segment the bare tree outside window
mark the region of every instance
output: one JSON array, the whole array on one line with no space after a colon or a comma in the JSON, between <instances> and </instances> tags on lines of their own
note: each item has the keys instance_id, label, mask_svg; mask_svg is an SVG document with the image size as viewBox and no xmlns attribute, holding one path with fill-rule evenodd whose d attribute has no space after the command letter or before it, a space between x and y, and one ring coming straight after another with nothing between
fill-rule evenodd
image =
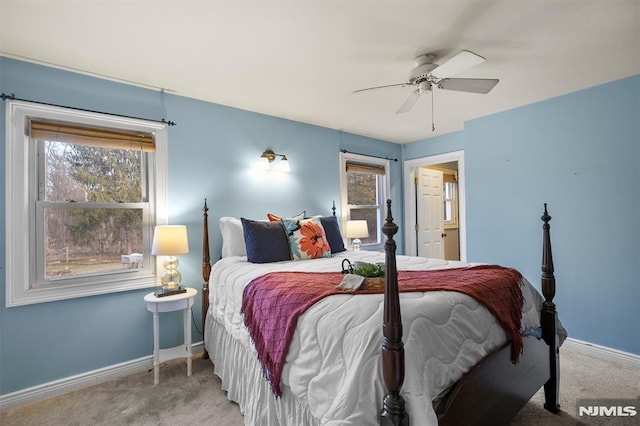
<instances>
[{"instance_id":1,"label":"bare tree outside window","mask_svg":"<svg viewBox=\"0 0 640 426\"><path fill-rule=\"evenodd\" d=\"M118 270L123 267L121 256L128 253L143 253L143 208L135 205L143 202L143 152L134 150L106 148L56 141L38 141L45 159L39 183L39 201L43 201L45 250L44 279L66 278Z\"/></svg>"}]
</instances>

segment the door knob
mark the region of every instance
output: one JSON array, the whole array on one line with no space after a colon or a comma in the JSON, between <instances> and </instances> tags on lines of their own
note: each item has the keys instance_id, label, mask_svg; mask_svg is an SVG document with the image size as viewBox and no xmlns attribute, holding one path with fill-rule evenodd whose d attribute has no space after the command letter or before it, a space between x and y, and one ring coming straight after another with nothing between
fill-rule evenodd
<instances>
[{"instance_id":1,"label":"door knob","mask_svg":"<svg viewBox=\"0 0 640 426\"><path fill-rule=\"evenodd\" d=\"M443 238L445 238L447 235L447 233L442 233L441 236Z\"/></svg>"}]
</instances>

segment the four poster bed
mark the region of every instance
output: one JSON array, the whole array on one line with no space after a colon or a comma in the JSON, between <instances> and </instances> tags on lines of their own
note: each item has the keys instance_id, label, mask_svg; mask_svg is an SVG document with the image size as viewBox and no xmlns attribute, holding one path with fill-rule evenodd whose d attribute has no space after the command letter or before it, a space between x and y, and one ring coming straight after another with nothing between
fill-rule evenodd
<instances>
[{"instance_id":1,"label":"four poster bed","mask_svg":"<svg viewBox=\"0 0 640 426\"><path fill-rule=\"evenodd\" d=\"M558 320L554 303L555 283L546 203L543 217L542 291L544 298L515 270L492 265L472 265L466 263L397 255L394 237L398 230L391 213L391 200L387 201L387 219L381 231L386 235L385 253L344 250L335 214L312 221L325 231L314 232L312 240L323 251L319 257L307 260L284 260L273 253L283 248L272 244L275 228L303 231L309 219L268 217L272 222L220 218L223 239L222 258L211 267L209 251L208 210L205 199L203 238L203 321L206 357L210 357L229 399L238 403L248 425L375 425L418 425L507 424L522 406L544 385L546 410L558 413L559 345L567 335ZM359 291L337 290L345 263L384 263L385 276L381 283L368 279ZM269 247L259 241L269 229ZM485 288L487 292L480 294L476 288Z\"/></svg>"}]
</instances>

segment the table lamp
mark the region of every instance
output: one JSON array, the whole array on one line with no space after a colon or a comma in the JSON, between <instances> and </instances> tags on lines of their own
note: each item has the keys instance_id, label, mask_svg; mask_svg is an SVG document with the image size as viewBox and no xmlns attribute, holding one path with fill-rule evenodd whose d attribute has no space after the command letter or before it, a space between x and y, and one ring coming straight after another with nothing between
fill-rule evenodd
<instances>
[{"instance_id":1,"label":"table lamp","mask_svg":"<svg viewBox=\"0 0 640 426\"><path fill-rule=\"evenodd\" d=\"M361 246L361 242L360 238L365 238L369 236L368 231L368 226L366 220L348 220L346 223L346 227L345 234L347 238L352 238L352 242L351 244L353 250L359 250Z\"/></svg>"},{"instance_id":2,"label":"table lamp","mask_svg":"<svg viewBox=\"0 0 640 426\"><path fill-rule=\"evenodd\" d=\"M186 226L182 225L160 225L155 227L151 253L153 255L162 256L166 256L163 265L165 269L161 276L161 283L164 291L172 291L179 290L182 278L181 274L177 269L179 261L176 255L188 253L188 242Z\"/></svg>"}]
</instances>

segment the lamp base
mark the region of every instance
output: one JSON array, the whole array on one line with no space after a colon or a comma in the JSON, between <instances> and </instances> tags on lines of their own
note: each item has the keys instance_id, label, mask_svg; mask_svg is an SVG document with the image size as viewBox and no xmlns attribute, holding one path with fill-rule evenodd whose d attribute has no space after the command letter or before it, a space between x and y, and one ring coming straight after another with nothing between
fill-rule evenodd
<instances>
[{"instance_id":1,"label":"lamp base","mask_svg":"<svg viewBox=\"0 0 640 426\"><path fill-rule=\"evenodd\" d=\"M358 238L354 238L352 241L352 250L356 251L361 249L361 240Z\"/></svg>"},{"instance_id":2,"label":"lamp base","mask_svg":"<svg viewBox=\"0 0 640 426\"><path fill-rule=\"evenodd\" d=\"M159 287L154 293L156 297L162 297L174 295L184 293L186 293L186 288L179 286L179 287L175 289L171 289L164 287Z\"/></svg>"},{"instance_id":3,"label":"lamp base","mask_svg":"<svg viewBox=\"0 0 640 426\"><path fill-rule=\"evenodd\" d=\"M161 284L164 290L170 291L174 290L178 290L181 286L180 287L180 282L170 281L172 282L161 282Z\"/></svg>"}]
</instances>

